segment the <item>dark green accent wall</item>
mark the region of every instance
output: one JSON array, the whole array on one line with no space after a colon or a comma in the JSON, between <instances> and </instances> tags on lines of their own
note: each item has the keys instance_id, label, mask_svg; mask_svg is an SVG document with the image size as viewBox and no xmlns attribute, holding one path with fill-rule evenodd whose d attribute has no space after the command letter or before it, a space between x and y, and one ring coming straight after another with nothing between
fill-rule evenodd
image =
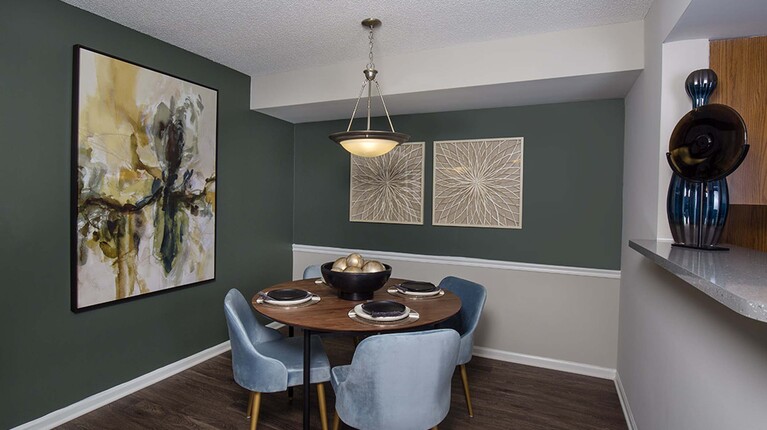
<instances>
[{"instance_id":1,"label":"dark green accent wall","mask_svg":"<svg viewBox=\"0 0 767 430\"><path fill-rule=\"evenodd\" d=\"M397 130L411 134L411 141L426 141L424 226L363 223L349 223L349 155L326 137L329 133L346 129L347 121L333 121L299 124L295 126L295 180L294 243L301 244L426 254L472 257L511 261L608 269L619 269L620 257L624 107L623 99L396 116L392 119ZM517 137L524 136L523 225L521 230L446 227L431 226L433 140Z\"/></svg>"},{"instance_id":2,"label":"dark green accent wall","mask_svg":"<svg viewBox=\"0 0 767 430\"><path fill-rule=\"evenodd\" d=\"M223 312L223 297L230 288L240 288L246 295L291 275L293 148L293 125L249 111L249 77L183 50L54 0L4 0L0 5L0 130L2 190L0 205L0 334L0 429L26 422L226 340L227 336ZM81 44L219 89L219 110L217 232L216 281L74 315L70 310L70 151L73 44Z\"/></svg>"}]
</instances>

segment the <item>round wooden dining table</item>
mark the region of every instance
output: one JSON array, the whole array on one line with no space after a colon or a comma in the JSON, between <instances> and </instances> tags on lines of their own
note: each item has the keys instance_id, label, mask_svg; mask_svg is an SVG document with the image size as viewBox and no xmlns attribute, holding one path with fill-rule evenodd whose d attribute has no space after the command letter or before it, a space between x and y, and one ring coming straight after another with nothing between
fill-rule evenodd
<instances>
[{"instance_id":1,"label":"round wooden dining table","mask_svg":"<svg viewBox=\"0 0 767 430\"><path fill-rule=\"evenodd\" d=\"M417 320L410 319L400 324L375 324L354 319L349 316L349 311L364 301L351 301L338 298L335 290L326 284L317 282L317 278L280 283L264 289L253 297L252 304L255 310L273 320L294 327L303 329L304 368L303 377L304 398L303 407L303 429L308 430L310 419L310 377L311 335L321 333L339 333L362 334L391 332L421 328L442 322L461 311L461 300L454 294L445 290L443 296L426 298L411 298L388 293L387 289L406 280L390 278L384 287L375 292L372 300L391 300L401 303L420 314ZM320 301L308 306L284 308L257 302L261 294L273 290L286 288L302 289L319 296Z\"/></svg>"}]
</instances>

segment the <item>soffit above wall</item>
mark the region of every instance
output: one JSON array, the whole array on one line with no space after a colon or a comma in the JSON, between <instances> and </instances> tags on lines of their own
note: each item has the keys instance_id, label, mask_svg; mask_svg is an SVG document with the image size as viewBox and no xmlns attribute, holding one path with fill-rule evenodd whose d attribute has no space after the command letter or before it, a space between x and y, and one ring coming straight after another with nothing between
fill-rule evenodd
<instances>
[{"instance_id":1,"label":"soffit above wall","mask_svg":"<svg viewBox=\"0 0 767 430\"><path fill-rule=\"evenodd\" d=\"M687 8L667 38L666 42L697 39L723 39L763 35L767 35L767 0L740 0L733 2L718 0L692 0Z\"/></svg>"},{"instance_id":2,"label":"soffit above wall","mask_svg":"<svg viewBox=\"0 0 767 430\"><path fill-rule=\"evenodd\" d=\"M495 107L528 105L625 97L644 66L644 37L642 20L634 22L460 45L414 53L394 55L377 59L378 76L391 114L420 113ZM361 85L364 62L356 61L304 70L251 77L251 109L294 123L349 118ZM373 100L373 115L383 115L380 101ZM357 116L365 114L361 107Z\"/></svg>"},{"instance_id":3,"label":"soffit above wall","mask_svg":"<svg viewBox=\"0 0 767 430\"><path fill-rule=\"evenodd\" d=\"M623 72L598 74L573 77L450 89L403 94L385 95L387 106L393 115L504 107L523 106L568 102L624 98L642 70L632 70ZM273 107L257 109L259 112L294 123L314 122L335 119L349 119L355 100L347 99L288 106ZM372 109L372 116L383 116L384 112L380 104L375 104ZM363 120L358 118L351 129L359 129ZM364 116L358 112L356 118Z\"/></svg>"}]
</instances>

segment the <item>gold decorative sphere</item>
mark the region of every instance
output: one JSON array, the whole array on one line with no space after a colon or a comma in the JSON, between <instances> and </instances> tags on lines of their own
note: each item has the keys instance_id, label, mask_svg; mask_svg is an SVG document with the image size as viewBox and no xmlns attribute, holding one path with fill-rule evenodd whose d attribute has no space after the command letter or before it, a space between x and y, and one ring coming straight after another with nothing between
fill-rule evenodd
<instances>
[{"instance_id":1,"label":"gold decorative sphere","mask_svg":"<svg viewBox=\"0 0 767 430\"><path fill-rule=\"evenodd\" d=\"M352 266L348 266L344 271L344 273L362 273L362 269L358 268L360 267Z\"/></svg>"},{"instance_id":2,"label":"gold decorative sphere","mask_svg":"<svg viewBox=\"0 0 767 430\"><path fill-rule=\"evenodd\" d=\"M376 261L370 260L363 266L362 271L366 273L371 273L380 272L385 270L385 267L380 262Z\"/></svg>"},{"instance_id":3,"label":"gold decorative sphere","mask_svg":"<svg viewBox=\"0 0 767 430\"><path fill-rule=\"evenodd\" d=\"M335 261L332 267L333 272L334 271L343 271L345 270L347 266L347 262L345 257L341 257L336 260Z\"/></svg>"},{"instance_id":4,"label":"gold decorative sphere","mask_svg":"<svg viewBox=\"0 0 767 430\"><path fill-rule=\"evenodd\" d=\"M364 260L362 256L361 255L356 253L353 253L346 257L346 262L347 266L357 267L358 268L362 268L364 264Z\"/></svg>"}]
</instances>

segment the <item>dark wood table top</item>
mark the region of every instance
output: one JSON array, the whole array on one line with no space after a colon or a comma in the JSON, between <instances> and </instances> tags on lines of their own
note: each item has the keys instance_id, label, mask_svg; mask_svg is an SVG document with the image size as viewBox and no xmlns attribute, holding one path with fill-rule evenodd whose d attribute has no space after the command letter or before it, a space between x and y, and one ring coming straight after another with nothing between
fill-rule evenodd
<instances>
[{"instance_id":1,"label":"dark wood table top","mask_svg":"<svg viewBox=\"0 0 767 430\"><path fill-rule=\"evenodd\" d=\"M258 294L252 298L252 304L256 311L273 320L292 326L322 332L382 332L411 329L439 323L458 313L461 307L461 301L457 296L447 290L443 296L437 298L413 299L392 295L387 292L387 288L403 281L403 279L390 279L385 286L375 292L373 300L392 300L403 304L419 313L419 319L401 324L383 325L373 325L353 320L348 316L348 312L363 301L351 301L338 298L334 289L324 284L316 284L315 279L310 279L285 282L266 288L261 292L267 292L275 289L290 288L304 289L319 296L321 300L315 305L285 309L257 303Z\"/></svg>"}]
</instances>

